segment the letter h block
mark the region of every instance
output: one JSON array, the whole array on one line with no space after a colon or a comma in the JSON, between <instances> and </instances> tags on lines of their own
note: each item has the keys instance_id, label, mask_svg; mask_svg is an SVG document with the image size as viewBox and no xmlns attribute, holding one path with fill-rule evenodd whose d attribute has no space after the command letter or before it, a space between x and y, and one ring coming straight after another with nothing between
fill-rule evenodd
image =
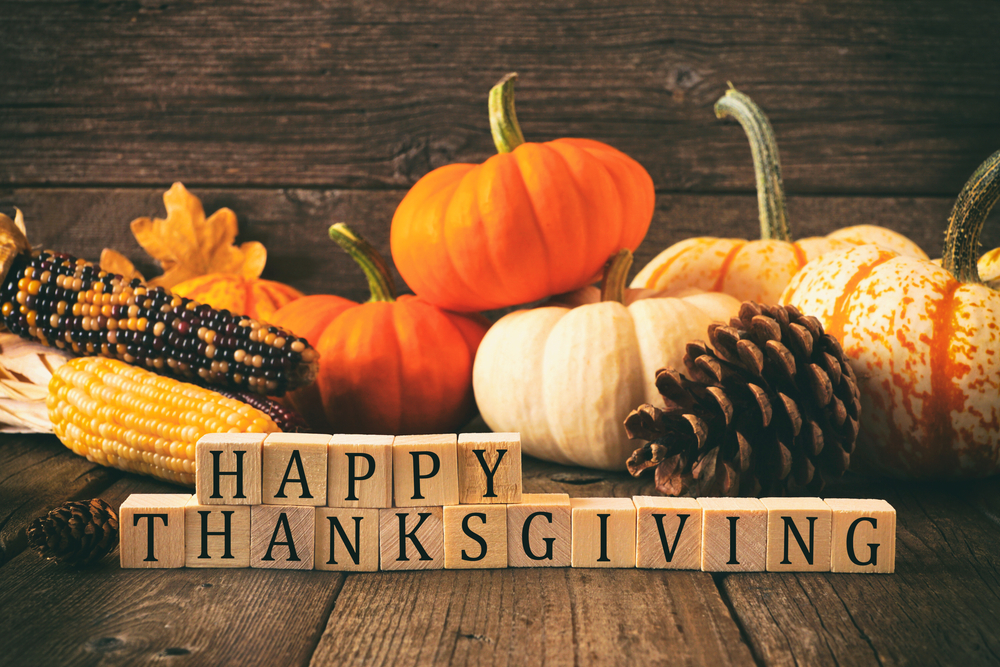
<instances>
[{"instance_id":1,"label":"letter h block","mask_svg":"<svg viewBox=\"0 0 1000 667\"><path fill-rule=\"evenodd\" d=\"M200 505L259 505L262 501L261 485L262 481L262 447L266 433L216 433L203 435L196 444L196 498Z\"/></svg>"},{"instance_id":2,"label":"letter h block","mask_svg":"<svg viewBox=\"0 0 1000 667\"><path fill-rule=\"evenodd\" d=\"M181 568L185 564L185 507L192 497L191 494L131 494L119 508L120 544L119 548L121 568Z\"/></svg>"},{"instance_id":3,"label":"letter h block","mask_svg":"<svg viewBox=\"0 0 1000 667\"><path fill-rule=\"evenodd\" d=\"M893 507L885 500L827 498L825 502L832 510L832 529L831 572L868 573L890 573L894 572L895 552L896 513Z\"/></svg>"},{"instance_id":4,"label":"letter h block","mask_svg":"<svg viewBox=\"0 0 1000 667\"><path fill-rule=\"evenodd\" d=\"M396 436L393 443L394 506L398 508L458 505L459 501L457 447L457 434Z\"/></svg>"},{"instance_id":5,"label":"letter h block","mask_svg":"<svg viewBox=\"0 0 1000 667\"><path fill-rule=\"evenodd\" d=\"M185 568L250 568L250 543L251 507L247 505L206 505L198 503L197 497L193 496L185 507Z\"/></svg>"}]
</instances>

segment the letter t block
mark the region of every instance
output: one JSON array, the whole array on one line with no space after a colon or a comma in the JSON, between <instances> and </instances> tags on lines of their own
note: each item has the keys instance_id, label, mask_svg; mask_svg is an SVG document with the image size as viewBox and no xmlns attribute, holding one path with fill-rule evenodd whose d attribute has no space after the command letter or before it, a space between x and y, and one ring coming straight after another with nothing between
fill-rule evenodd
<instances>
[{"instance_id":1,"label":"letter t block","mask_svg":"<svg viewBox=\"0 0 1000 667\"><path fill-rule=\"evenodd\" d=\"M185 556L184 509L192 494L131 494L119 508L120 544L121 568L180 568L184 566Z\"/></svg>"},{"instance_id":2,"label":"letter t block","mask_svg":"<svg viewBox=\"0 0 1000 667\"><path fill-rule=\"evenodd\" d=\"M396 436L393 443L394 507L417 507L459 505L457 446L457 434Z\"/></svg>"},{"instance_id":3,"label":"letter t block","mask_svg":"<svg viewBox=\"0 0 1000 667\"><path fill-rule=\"evenodd\" d=\"M196 495L198 503L204 505L257 505L262 503L261 483L262 479L262 446L267 433L215 433L202 436L196 444Z\"/></svg>"}]
</instances>

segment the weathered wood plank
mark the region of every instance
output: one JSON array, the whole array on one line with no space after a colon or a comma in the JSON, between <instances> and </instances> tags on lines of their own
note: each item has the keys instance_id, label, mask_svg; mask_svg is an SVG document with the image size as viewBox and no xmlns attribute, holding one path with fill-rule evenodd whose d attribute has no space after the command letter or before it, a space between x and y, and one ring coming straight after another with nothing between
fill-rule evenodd
<instances>
[{"instance_id":1,"label":"weathered wood plank","mask_svg":"<svg viewBox=\"0 0 1000 667\"><path fill-rule=\"evenodd\" d=\"M581 135L612 143L646 165L660 190L710 192L749 191L753 184L747 143L738 127L715 120L711 107L731 79L767 109L778 133L789 190L806 193L949 194L955 192L980 161L1000 144L999 44L991 28L1000 20L1000 5L972 0L910 2L842 0L813 3L727 2L709 7L649 0L529 2L294 2L93 2L6 0L0 4L0 69L6 76L0 95L0 184L157 184L181 175L193 184L403 188L434 166L456 161L481 161L493 153L485 110L485 92L504 72L520 70L519 116L529 140Z\"/></svg>"}]
</instances>

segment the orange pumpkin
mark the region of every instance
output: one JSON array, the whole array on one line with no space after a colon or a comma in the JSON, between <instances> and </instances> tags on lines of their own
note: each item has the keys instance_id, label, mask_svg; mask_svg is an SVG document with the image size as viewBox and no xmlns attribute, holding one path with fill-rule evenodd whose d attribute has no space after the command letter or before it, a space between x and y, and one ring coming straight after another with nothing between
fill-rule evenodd
<instances>
[{"instance_id":1,"label":"orange pumpkin","mask_svg":"<svg viewBox=\"0 0 1000 667\"><path fill-rule=\"evenodd\" d=\"M319 372L315 384L288 394L290 402L316 430L331 432L401 434L451 432L462 426L473 414L472 369L475 353L489 325L483 317L448 313L418 297L406 295L396 298L386 264L377 251L340 222L329 229L331 238L347 250L367 274L373 298L363 305L332 295L307 296L293 302L276 312L271 322L306 338L320 353Z\"/></svg>"},{"instance_id":2,"label":"orange pumpkin","mask_svg":"<svg viewBox=\"0 0 1000 667\"><path fill-rule=\"evenodd\" d=\"M272 317L279 308L303 296L301 292L283 283L255 278L248 278L242 275L222 273L213 273L189 279L172 287L171 291L176 294L209 305L218 310L224 309L256 319L272 322Z\"/></svg>"},{"instance_id":3,"label":"orange pumpkin","mask_svg":"<svg viewBox=\"0 0 1000 667\"><path fill-rule=\"evenodd\" d=\"M515 116L513 97L514 73L501 80L489 93L491 130L499 153L480 165L454 164L439 168L422 177L401 201L391 226L391 252L397 269L416 294L441 307L460 312L494 309L528 302L577 289L597 279L607 258L624 247L634 251L644 238L653 214L654 192L651 177L637 162L610 146L593 140L564 138L544 143L525 143Z\"/></svg>"},{"instance_id":4,"label":"orange pumpkin","mask_svg":"<svg viewBox=\"0 0 1000 667\"><path fill-rule=\"evenodd\" d=\"M962 190L951 216L941 266L873 246L864 246L822 257L806 266L789 284L781 299L819 318L827 332L839 338L859 380L862 408L857 460L873 469L898 476L921 478L975 478L1000 472L1000 293L980 281L976 257L983 222L1000 195L1000 150L982 165Z\"/></svg>"},{"instance_id":5,"label":"orange pumpkin","mask_svg":"<svg viewBox=\"0 0 1000 667\"><path fill-rule=\"evenodd\" d=\"M726 292L741 301L751 300L763 303L776 303L787 283L808 261L825 253L862 244L875 243L907 255L927 259L927 255L912 241L892 230L872 225L859 225L840 229L825 237L811 237L792 242L786 215L785 200L778 151L771 125L762 110L747 96L731 88L714 106L718 117L733 116L745 129L749 138L755 169L762 239L753 241L729 238L701 237L687 239L664 250L642 269L632 281L631 287L661 290L671 293L691 288Z\"/></svg>"}]
</instances>

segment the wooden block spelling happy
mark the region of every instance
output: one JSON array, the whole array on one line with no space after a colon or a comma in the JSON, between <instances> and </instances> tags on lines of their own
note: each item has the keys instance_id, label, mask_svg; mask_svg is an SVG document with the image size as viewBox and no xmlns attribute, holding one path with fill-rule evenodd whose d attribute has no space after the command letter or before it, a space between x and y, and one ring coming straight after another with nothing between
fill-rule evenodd
<instances>
[{"instance_id":1,"label":"wooden block spelling happy","mask_svg":"<svg viewBox=\"0 0 1000 667\"><path fill-rule=\"evenodd\" d=\"M315 508L310 506L259 505L252 507L251 520L251 528L250 567L264 569L312 570L314 563Z\"/></svg>"},{"instance_id":2,"label":"wooden block spelling happy","mask_svg":"<svg viewBox=\"0 0 1000 667\"><path fill-rule=\"evenodd\" d=\"M458 435L458 464L459 502L465 504L520 503L522 478L520 434L516 433L463 433Z\"/></svg>"},{"instance_id":3,"label":"wooden block spelling happy","mask_svg":"<svg viewBox=\"0 0 1000 667\"><path fill-rule=\"evenodd\" d=\"M634 568L636 560L636 507L630 498L572 498L571 502L572 518L572 568Z\"/></svg>"},{"instance_id":4,"label":"wooden block spelling happy","mask_svg":"<svg viewBox=\"0 0 1000 667\"><path fill-rule=\"evenodd\" d=\"M196 497L192 497L185 507L185 567L194 568L246 568L250 566L250 535L251 507L244 505L224 506L199 504Z\"/></svg>"},{"instance_id":5,"label":"wooden block spelling happy","mask_svg":"<svg viewBox=\"0 0 1000 667\"><path fill-rule=\"evenodd\" d=\"M759 499L752 498L698 498L703 514L701 561L701 570L712 572L764 571L766 563L767 529L767 510Z\"/></svg>"},{"instance_id":6,"label":"wooden block spelling happy","mask_svg":"<svg viewBox=\"0 0 1000 667\"><path fill-rule=\"evenodd\" d=\"M383 509L379 510L380 570L392 570L444 569L443 507L409 507Z\"/></svg>"},{"instance_id":7,"label":"wooden block spelling happy","mask_svg":"<svg viewBox=\"0 0 1000 667\"><path fill-rule=\"evenodd\" d=\"M637 496L632 498L637 510L636 568L686 569L697 570L701 568L702 507L694 498L680 498Z\"/></svg>"},{"instance_id":8,"label":"wooden block spelling happy","mask_svg":"<svg viewBox=\"0 0 1000 667\"><path fill-rule=\"evenodd\" d=\"M196 444L196 496L199 503L205 505L261 505L262 455L262 446L266 433L215 433L202 436Z\"/></svg>"},{"instance_id":9,"label":"wooden block spelling happy","mask_svg":"<svg viewBox=\"0 0 1000 667\"><path fill-rule=\"evenodd\" d=\"M262 456L262 500L263 504L286 505L321 506L327 503L327 466L328 446L331 436L318 434L277 432L268 434L263 443Z\"/></svg>"},{"instance_id":10,"label":"wooden block spelling happy","mask_svg":"<svg viewBox=\"0 0 1000 667\"><path fill-rule=\"evenodd\" d=\"M852 499L828 498L825 502L832 510L831 572L869 573L894 573L895 554L896 512L887 501L872 499Z\"/></svg>"},{"instance_id":11,"label":"wooden block spelling happy","mask_svg":"<svg viewBox=\"0 0 1000 667\"><path fill-rule=\"evenodd\" d=\"M507 536L507 510L505 505L456 505L443 508L445 569L467 569L506 568L508 563Z\"/></svg>"},{"instance_id":12,"label":"wooden block spelling happy","mask_svg":"<svg viewBox=\"0 0 1000 667\"><path fill-rule=\"evenodd\" d=\"M192 494L131 494L119 508L120 543L119 547L121 568L182 568L185 561L185 507L192 498Z\"/></svg>"},{"instance_id":13,"label":"wooden block spelling happy","mask_svg":"<svg viewBox=\"0 0 1000 667\"><path fill-rule=\"evenodd\" d=\"M379 510L363 508L316 508L315 542L315 569L330 571L346 571L369 572L379 570Z\"/></svg>"},{"instance_id":14,"label":"wooden block spelling happy","mask_svg":"<svg viewBox=\"0 0 1000 667\"><path fill-rule=\"evenodd\" d=\"M768 512L767 554L766 571L779 571L820 572L829 571L831 562L831 545L832 515L829 506L819 498L797 497L761 498Z\"/></svg>"},{"instance_id":15,"label":"wooden block spelling happy","mask_svg":"<svg viewBox=\"0 0 1000 667\"><path fill-rule=\"evenodd\" d=\"M564 493L545 494L522 494L520 503L507 505L507 523L508 567L569 567L571 563L572 532L570 498Z\"/></svg>"},{"instance_id":16,"label":"wooden block spelling happy","mask_svg":"<svg viewBox=\"0 0 1000 667\"><path fill-rule=\"evenodd\" d=\"M396 436L393 443L393 461L394 507L417 507L454 505L459 504L457 449L457 434L436 434L428 435Z\"/></svg>"},{"instance_id":17,"label":"wooden block spelling happy","mask_svg":"<svg viewBox=\"0 0 1000 667\"><path fill-rule=\"evenodd\" d=\"M327 506L336 507L385 508L392 506L393 494L393 435L333 435L328 447L328 463Z\"/></svg>"}]
</instances>

